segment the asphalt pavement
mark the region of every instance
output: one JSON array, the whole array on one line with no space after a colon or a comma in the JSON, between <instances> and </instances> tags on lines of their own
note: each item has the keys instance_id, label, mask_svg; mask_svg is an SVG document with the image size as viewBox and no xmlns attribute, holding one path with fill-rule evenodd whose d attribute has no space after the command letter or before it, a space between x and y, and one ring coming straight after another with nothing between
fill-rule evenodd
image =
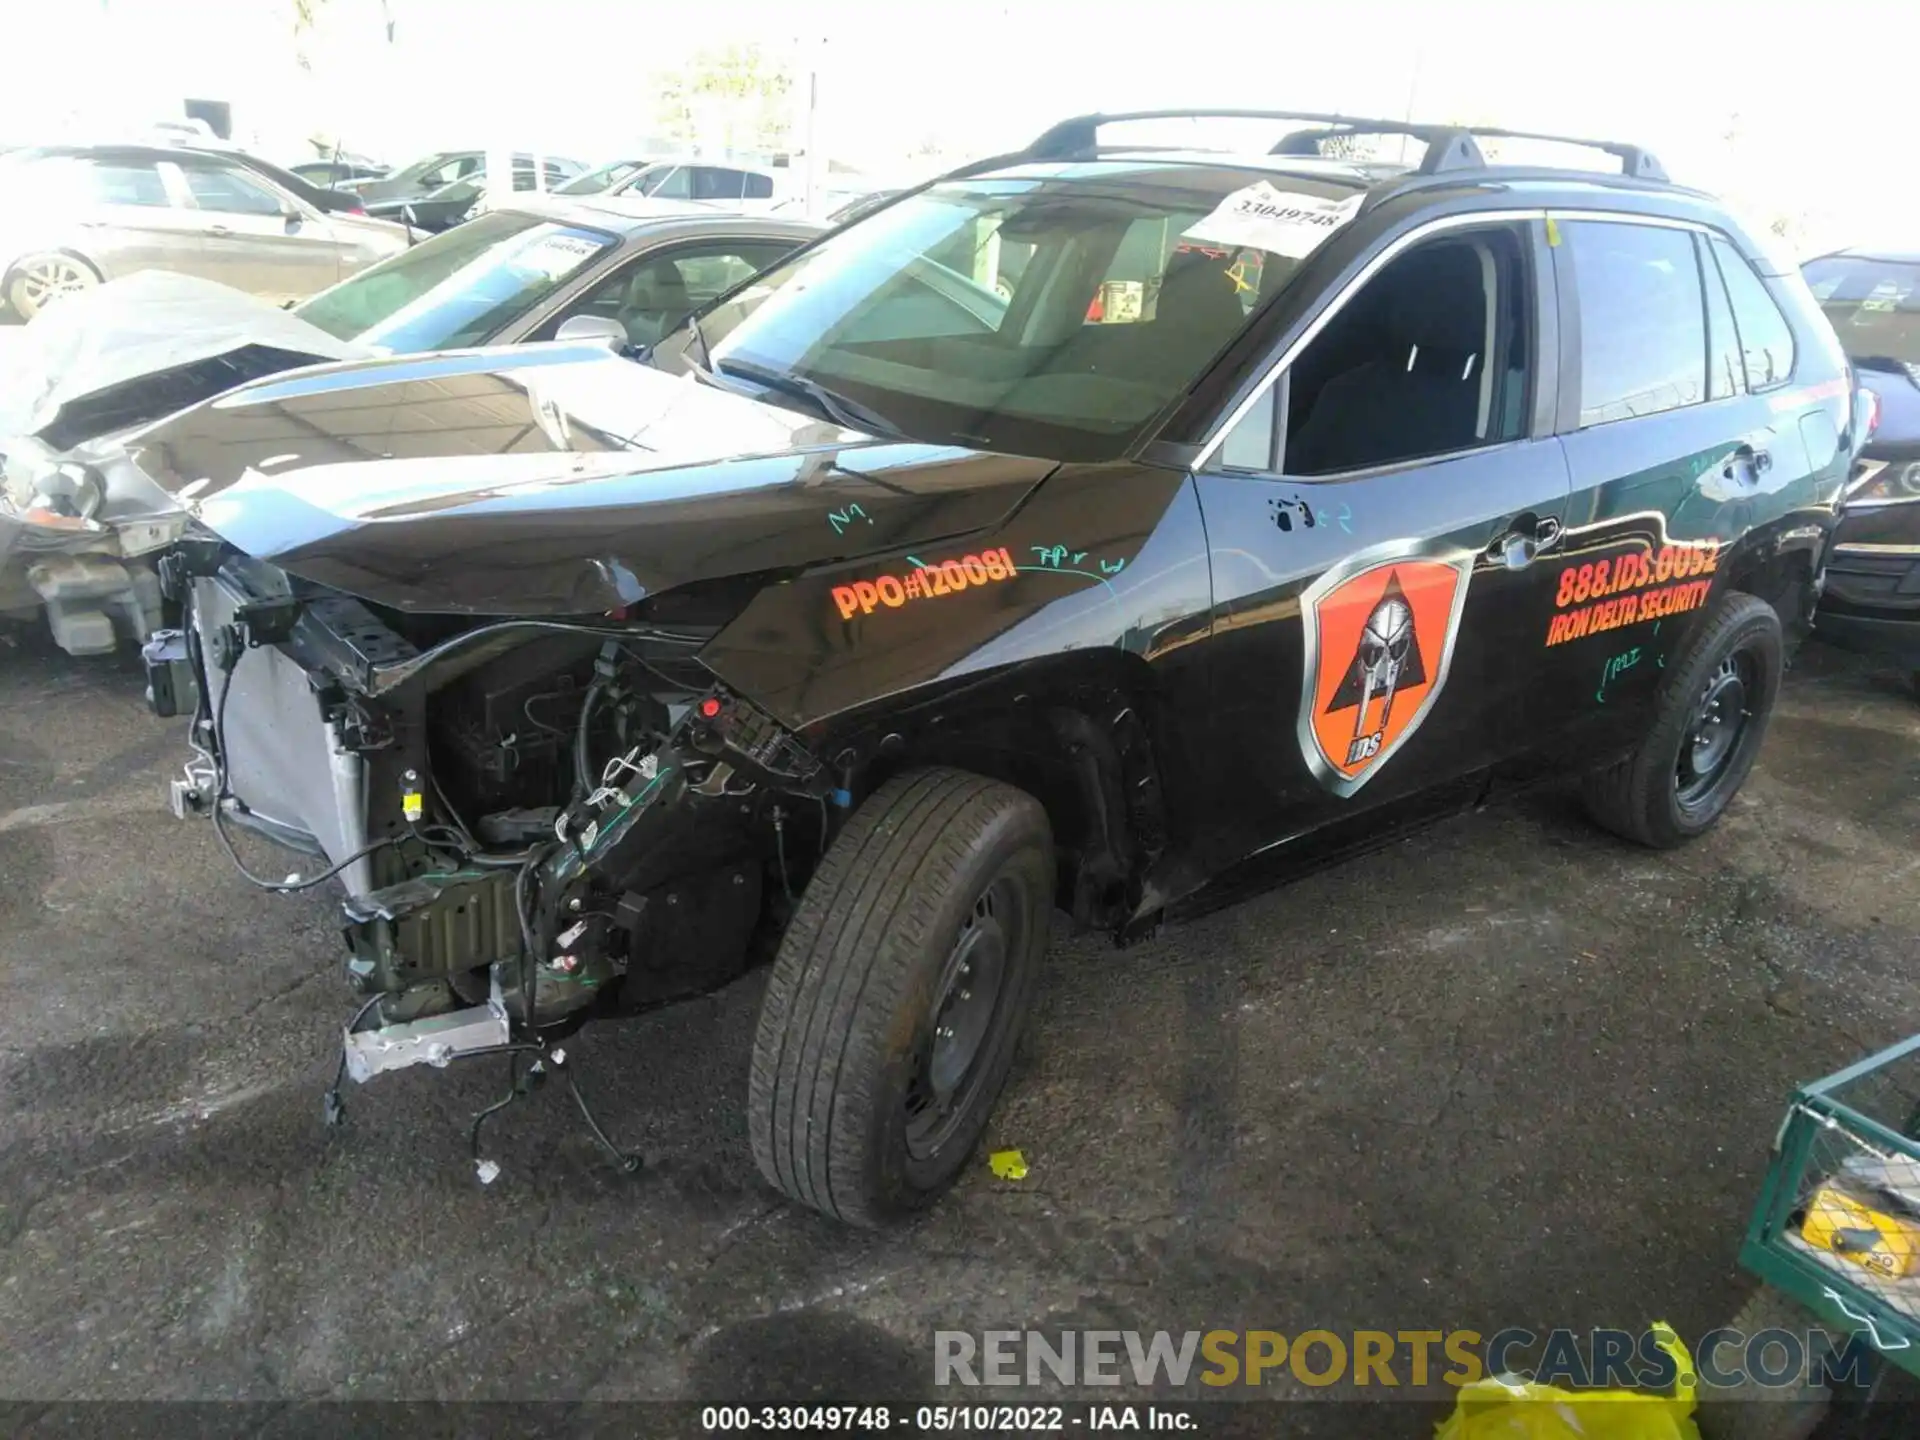
<instances>
[{"instance_id":1,"label":"asphalt pavement","mask_svg":"<svg viewBox=\"0 0 1920 1440\"><path fill-rule=\"evenodd\" d=\"M1376 1330L1673 1324L1693 1336L1729 1318L1748 1287L1733 1260L1789 1089L1920 1028L1920 707L1896 676L1810 646L1791 675L1758 769L1718 831L1672 855L1639 852L1591 829L1568 794L1536 792L1120 950L1090 939L1055 944L1029 1041L989 1139L1024 1152L1027 1178L998 1180L981 1157L955 1194L911 1229L851 1233L775 1198L754 1173L741 1110L760 975L675 1010L582 1032L570 1048L608 1128L648 1160L633 1178L609 1165L553 1090L497 1117L485 1141L503 1174L482 1187L467 1154L467 1121L502 1088L492 1068L417 1069L351 1089L346 1127L323 1129L320 1106L350 1001L340 977L333 897L270 897L241 882L203 823L176 823L163 804L182 729L145 713L134 659L75 661L16 631L0 639L0 1399L92 1400L933 1398L933 1330L997 1328ZM1321 1400L1259 1411L1277 1435L1430 1435L1430 1413L1336 1402L1372 1392L1308 1390L1281 1372L1254 1403Z\"/></svg>"}]
</instances>

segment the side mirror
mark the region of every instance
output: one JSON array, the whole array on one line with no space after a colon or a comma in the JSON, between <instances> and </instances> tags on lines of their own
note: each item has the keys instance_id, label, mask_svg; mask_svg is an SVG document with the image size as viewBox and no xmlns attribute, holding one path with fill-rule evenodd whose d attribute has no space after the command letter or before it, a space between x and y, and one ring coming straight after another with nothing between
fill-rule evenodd
<instances>
[{"instance_id":1,"label":"side mirror","mask_svg":"<svg viewBox=\"0 0 1920 1440\"><path fill-rule=\"evenodd\" d=\"M555 339L561 341L604 342L616 351L625 352L631 345L631 340L625 326L618 320L605 316L582 314L569 317L558 328Z\"/></svg>"}]
</instances>

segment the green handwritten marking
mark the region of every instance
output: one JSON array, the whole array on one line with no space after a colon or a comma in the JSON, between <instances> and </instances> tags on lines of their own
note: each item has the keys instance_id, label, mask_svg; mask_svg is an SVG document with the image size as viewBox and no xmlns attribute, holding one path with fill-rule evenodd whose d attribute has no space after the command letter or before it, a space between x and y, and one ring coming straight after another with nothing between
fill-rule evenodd
<instances>
[{"instance_id":1,"label":"green handwritten marking","mask_svg":"<svg viewBox=\"0 0 1920 1440\"><path fill-rule=\"evenodd\" d=\"M922 569L929 568L924 561L913 555L907 555L905 558L909 563L917 568Z\"/></svg>"},{"instance_id":2,"label":"green handwritten marking","mask_svg":"<svg viewBox=\"0 0 1920 1440\"><path fill-rule=\"evenodd\" d=\"M855 518L865 520L870 524L874 523L858 502L850 503L844 511L830 511L827 517L836 534L842 534Z\"/></svg>"},{"instance_id":3,"label":"green handwritten marking","mask_svg":"<svg viewBox=\"0 0 1920 1440\"><path fill-rule=\"evenodd\" d=\"M1605 703L1607 687L1624 672L1637 666L1641 658L1641 651L1639 646L1610 658L1604 665L1602 678L1595 698L1598 703Z\"/></svg>"},{"instance_id":4,"label":"green handwritten marking","mask_svg":"<svg viewBox=\"0 0 1920 1440\"><path fill-rule=\"evenodd\" d=\"M1048 565L1039 566L1015 566L1016 571L1024 573L1043 573L1053 575L1074 575L1098 581L1104 585L1117 602L1117 593L1113 591L1111 581L1105 576L1086 571Z\"/></svg>"},{"instance_id":5,"label":"green handwritten marking","mask_svg":"<svg viewBox=\"0 0 1920 1440\"><path fill-rule=\"evenodd\" d=\"M1077 569L1091 556L1091 552L1072 552L1064 545L1045 546L1034 545L1028 547L1037 559L1039 564L1015 569L1042 569L1066 573L1089 573ZM1103 576L1118 574L1127 562L1125 557L1111 562L1101 557L1096 561Z\"/></svg>"}]
</instances>

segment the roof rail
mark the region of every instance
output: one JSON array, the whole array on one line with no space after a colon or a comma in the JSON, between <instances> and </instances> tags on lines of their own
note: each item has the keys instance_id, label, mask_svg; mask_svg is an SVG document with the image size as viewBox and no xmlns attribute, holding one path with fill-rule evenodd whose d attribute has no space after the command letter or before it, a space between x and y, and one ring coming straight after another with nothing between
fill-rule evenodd
<instances>
[{"instance_id":1,"label":"roof rail","mask_svg":"<svg viewBox=\"0 0 1920 1440\"><path fill-rule=\"evenodd\" d=\"M1050 127L1022 152L1025 158L1061 160L1099 155L1098 132L1101 127L1120 122L1174 119L1240 119L1302 121L1314 127L1289 133L1272 148L1272 155L1317 156L1321 140L1348 135L1403 135L1424 141L1428 148L1415 173L1429 175L1490 167L1477 138L1542 140L1602 151L1620 160L1623 176L1666 183L1668 175L1653 154L1636 145L1545 133L1466 125L1421 123L1285 110L1209 108L1084 114L1066 119Z\"/></svg>"}]
</instances>

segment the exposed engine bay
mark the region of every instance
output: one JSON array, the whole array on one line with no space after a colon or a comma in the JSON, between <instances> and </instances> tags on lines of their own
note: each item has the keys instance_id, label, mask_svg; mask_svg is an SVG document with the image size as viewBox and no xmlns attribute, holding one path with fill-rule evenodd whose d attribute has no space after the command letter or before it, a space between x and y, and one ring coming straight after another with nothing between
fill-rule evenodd
<instances>
[{"instance_id":1,"label":"exposed engine bay","mask_svg":"<svg viewBox=\"0 0 1920 1440\"><path fill-rule=\"evenodd\" d=\"M716 680L693 655L740 603L724 591L661 598L645 617L577 622L401 614L298 581L213 541L184 543L161 562L162 581L186 620L146 646L150 699L159 713L189 715L194 757L173 790L175 812L209 816L231 858L254 883L282 892L341 880L347 980L364 1001L344 1037L342 1070L358 1082L402 1066L505 1051L538 1054L586 1017L639 1010L724 985L749 964L756 941L773 937L826 842L844 792L794 734ZM257 874L234 841L246 830L318 860L285 878Z\"/></svg>"}]
</instances>

